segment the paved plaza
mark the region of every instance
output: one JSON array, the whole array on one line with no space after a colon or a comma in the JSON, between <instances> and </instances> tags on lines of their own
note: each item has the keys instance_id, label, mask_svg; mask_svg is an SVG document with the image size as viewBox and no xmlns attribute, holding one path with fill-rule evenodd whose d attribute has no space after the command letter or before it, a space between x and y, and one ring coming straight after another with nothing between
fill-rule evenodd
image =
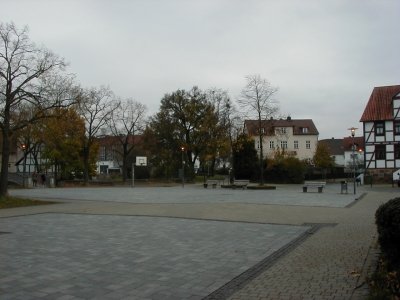
<instances>
[{"instance_id":1,"label":"paved plaza","mask_svg":"<svg viewBox=\"0 0 400 300\"><path fill-rule=\"evenodd\" d=\"M0 299L365 299L367 291L365 277L373 268L377 250L374 214L379 205L396 196L397 188L385 187L379 188L359 187L356 194L340 194L340 184L330 184L323 193L302 193L300 185L277 186L277 190L205 189L198 185L169 187L67 188L49 189L45 188L12 190L9 194L56 201L55 205L50 205L0 210Z\"/></svg>"},{"instance_id":2,"label":"paved plaza","mask_svg":"<svg viewBox=\"0 0 400 300\"><path fill-rule=\"evenodd\" d=\"M172 203L184 204L201 203L235 203L258 204L294 205L311 206L336 207L344 207L354 201L355 197L352 193L344 194L340 194L340 184L327 185L322 198L316 189L304 194L300 185L278 186L277 190L250 190L218 188L214 189L211 188L205 189L200 185L186 185L185 189L180 186L170 187L125 187L87 188L39 189L24 189L12 191L12 195L25 197L26 196L44 199L57 199L106 201L136 203L151 203L155 204Z\"/></svg>"}]
</instances>

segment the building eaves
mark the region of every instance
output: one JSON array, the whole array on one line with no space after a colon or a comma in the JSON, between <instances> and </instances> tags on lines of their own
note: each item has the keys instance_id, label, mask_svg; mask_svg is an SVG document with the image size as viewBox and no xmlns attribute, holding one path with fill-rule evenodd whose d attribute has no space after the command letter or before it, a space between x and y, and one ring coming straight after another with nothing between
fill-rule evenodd
<instances>
[{"instance_id":1,"label":"building eaves","mask_svg":"<svg viewBox=\"0 0 400 300\"><path fill-rule=\"evenodd\" d=\"M263 120L261 125L264 130L266 135L271 135L271 136L275 134L275 128L280 127L293 127L293 135L320 135L312 119L287 119L277 119ZM253 136L257 135L259 125L258 120L245 120L245 127L249 135ZM308 130L307 132L303 132L303 128L307 128Z\"/></svg>"},{"instance_id":2,"label":"building eaves","mask_svg":"<svg viewBox=\"0 0 400 300\"><path fill-rule=\"evenodd\" d=\"M392 102L394 97L400 93L400 85L396 85L392 86L388 86L376 87L374 88L360 120L360 122L377 121L389 120L393 119L393 107Z\"/></svg>"}]
</instances>

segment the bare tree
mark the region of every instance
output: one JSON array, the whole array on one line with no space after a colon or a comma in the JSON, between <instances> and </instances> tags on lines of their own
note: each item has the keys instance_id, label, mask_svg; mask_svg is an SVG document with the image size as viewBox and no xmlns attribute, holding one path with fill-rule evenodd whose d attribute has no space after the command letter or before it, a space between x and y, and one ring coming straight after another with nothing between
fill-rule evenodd
<instances>
[{"instance_id":1,"label":"bare tree","mask_svg":"<svg viewBox=\"0 0 400 300\"><path fill-rule=\"evenodd\" d=\"M147 109L146 106L132 99L128 99L121 102L119 106L112 112L110 120L110 129L113 135L117 138L121 148L116 152L120 154L122 161L122 173L124 183L127 179L128 175L128 157L133 151L137 142L137 134L142 132L144 130L145 122L145 114Z\"/></svg>"},{"instance_id":2,"label":"bare tree","mask_svg":"<svg viewBox=\"0 0 400 300\"><path fill-rule=\"evenodd\" d=\"M57 107L69 105L76 100L75 95L70 89L72 85L64 85L69 79L56 74L60 71L64 71L66 65L64 60L43 47L38 47L29 39L27 26L20 30L12 23L0 23L0 127L2 135L2 151L0 185L0 197L7 195L8 175L8 169L11 137L19 130L41 119L49 116L48 112ZM23 113L29 106L30 114ZM63 91L57 90L63 86Z\"/></svg>"},{"instance_id":3,"label":"bare tree","mask_svg":"<svg viewBox=\"0 0 400 300\"><path fill-rule=\"evenodd\" d=\"M235 174L235 168L233 160L234 141L237 141L240 135L243 131L243 121L240 117L236 108L234 104L229 100L225 103L224 116L224 121L228 136L229 140L229 146L230 154L229 152L230 175L230 179L229 177L230 183L233 179L233 174Z\"/></svg>"},{"instance_id":4,"label":"bare tree","mask_svg":"<svg viewBox=\"0 0 400 300\"><path fill-rule=\"evenodd\" d=\"M107 87L103 86L99 88L93 88L82 91L82 98L79 105L79 111L85 121L85 137L83 153L84 167L84 179L86 183L89 181L90 175L90 157L92 148L94 144L95 138L107 124L111 117L113 112L118 106L117 102L114 101L114 93Z\"/></svg>"},{"instance_id":5,"label":"bare tree","mask_svg":"<svg viewBox=\"0 0 400 300\"><path fill-rule=\"evenodd\" d=\"M263 121L275 116L278 112L278 108L274 96L278 89L274 87L266 80L257 75L250 75L246 76L247 83L241 92L238 102L242 108L244 108L249 114L249 116L255 116L258 123L258 134L260 149L260 184L264 185L264 174L263 141L264 132L263 127Z\"/></svg>"}]
</instances>

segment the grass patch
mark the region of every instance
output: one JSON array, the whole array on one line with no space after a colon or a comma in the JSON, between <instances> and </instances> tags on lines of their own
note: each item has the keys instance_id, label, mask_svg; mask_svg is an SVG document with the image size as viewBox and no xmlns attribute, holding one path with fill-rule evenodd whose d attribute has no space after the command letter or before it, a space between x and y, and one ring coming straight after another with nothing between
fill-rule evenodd
<instances>
[{"instance_id":1,"label":"grass patch","mask_svg":"<svg viewBox=\"0 0 400 300\"><path fill-rule=\"evenodd\" d=\"M5 197L0 197L0 209L14 208L19 207L34 206L41 205L54 204L57 202L46 201L21 198L7 196Z\"/></svg>"}]
</instances>

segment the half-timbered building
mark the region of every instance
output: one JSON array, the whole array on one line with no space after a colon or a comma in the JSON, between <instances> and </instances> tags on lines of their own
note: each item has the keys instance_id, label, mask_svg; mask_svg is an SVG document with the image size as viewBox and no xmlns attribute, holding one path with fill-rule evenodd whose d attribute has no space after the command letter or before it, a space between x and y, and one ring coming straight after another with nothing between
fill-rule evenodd
<instances>
[{"instance_id":1,"label":"half-timbered building","mask_svg":"<svg viewBox=\"0 0 400 300\"><path fill-rule=\"evenodd\" d=\"M382 179L392 179L392 173L400 168L400 85L391 86L375 87L366 106L360 121L363 122L363 127L365 143L365 165L366 171L372 175Z\"/></svg>"}]
</instances>

